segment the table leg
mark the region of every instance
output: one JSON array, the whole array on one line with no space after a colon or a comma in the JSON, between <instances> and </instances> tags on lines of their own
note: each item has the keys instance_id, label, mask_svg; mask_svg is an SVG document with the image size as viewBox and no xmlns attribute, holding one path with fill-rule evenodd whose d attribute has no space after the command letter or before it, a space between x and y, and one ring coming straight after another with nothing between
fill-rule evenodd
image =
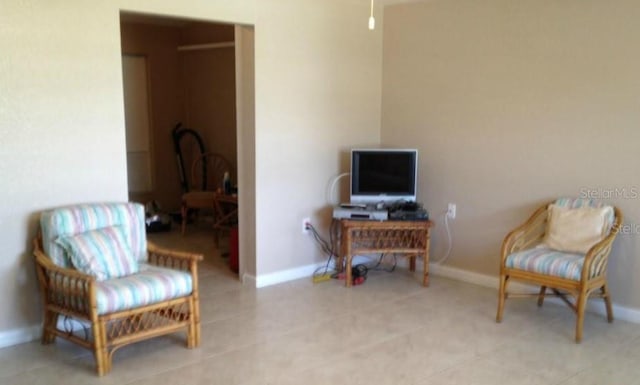
<instances>
[{"instance_id":1,"label":"table leg","mask_svg":"<svg viewBox=\"0 0 640 385\"><path fill-rule=\"evenodd\" d=\"M415 272L416 265L416 261L417 255L410 255L409 258L409 271L411 272Z\"/></svg>"},{"instance_id":2,"label":"table leg","mask_svg":"<svg viewBox=\"0 0 640 385\"><path fill-rule=\"evenodd\" d=\"M338 254L336 257L336 264L335 268L338 273L343 272L344 272L344 259L345 261L344 254L345 256L344 250L344 246L340 245L338 250Z\"/></svg>"},{"instance_id":3,"label":"table leg","mask_svg":"<svg viewBox=\"0 0 640 385\"><path fill-rule=\"evenodd\" d=\"M424 254L423 281L423 286L427 287L428 285L429 287L429 260L430 238L430 232L428 228L426 231L426 237Z\"/></svg>"},{"instance_id":4,"label":"table leg","mask_svg":"<svg viewBox=\"0 0 640 385\"><path fill-rule=\"evenodd\" d=\"M351 255L347 255L346 258L345 277L345 281L346 287L351 287L352 285L352 259Z\"/></svg>"},{"instance_id":5,"label":"table leg","mask_svg":"<svg viewBox=\"0 0 640 385\"><path fill-rule=\"evenodd\" d=\"M345 283L346 287L352 287L352 266L351 243L351 231L348 229L343 229L341 236L341 241L342 259L346 265L344 266L345 272Z\"/></svg>"},{"instance_id":6,"label":"table leg","mask_svg":"<svg viewBox=\"0 0 640 385\"><path fill-rule=\"evenodd\" d=\"M182 219L181 228L181 234L184 235L185 233L187 221L187 218L188 210L186 202L183 201L181 207L181 215Z\"/></svg>"}]
</instances>

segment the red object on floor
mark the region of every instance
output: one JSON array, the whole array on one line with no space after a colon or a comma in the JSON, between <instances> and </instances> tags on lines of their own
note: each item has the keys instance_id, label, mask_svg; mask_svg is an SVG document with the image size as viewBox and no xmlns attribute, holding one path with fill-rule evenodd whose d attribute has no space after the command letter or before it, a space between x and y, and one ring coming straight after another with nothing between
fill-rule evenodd
<instances>
[{"instance_id":1,"label":"red object on floor","mask_svg":"<svg viewBox=\"0 0 640 385\"><path fill-rule=\"evenodd\" d=\"M239 271L239 251L238 253L239 248L238 243L239 243L238 236L238 226L234 226L230 229L229 248L229 264L230 268L233 272L238 273Z\"/></svg>"},{"instance_id":2,"label":"red object on floor","mask_svg":"<svg viewBox=\"0 0 640 385\"><path fill-rule=\"evenodd\" d=\"M364 283L365 281L365 277L361 277L361 276L353 279L353 285L359 285Z\"/></svg>"}]
</instances>

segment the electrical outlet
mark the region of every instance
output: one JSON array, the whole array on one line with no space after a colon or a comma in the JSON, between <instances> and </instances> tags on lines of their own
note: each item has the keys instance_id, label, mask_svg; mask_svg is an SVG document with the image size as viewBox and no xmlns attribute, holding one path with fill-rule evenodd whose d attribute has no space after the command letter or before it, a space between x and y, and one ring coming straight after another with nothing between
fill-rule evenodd
<instances>
[{"instance_id":1,"label":"electrical outlet","mask_svg":"<svg viewBox=\"0 0 640 385\"><path fill-rule=\"evenodd\" d=\"M311 223L311 222L310 218L307 217L302 220L302 234L309 234L310 230L309 226Z\"/></svg>"},{"instance_id":2,"label":"electrical outlet","mask_svg":"<svg viewBox=\"0 0 640 385\"><path fill-rule=\"evenodd\" d=\"M456 204L454 203L449 203L448 206L446 215L451 219L455 219L456 215Z\"/></svg>"}]
</instances>

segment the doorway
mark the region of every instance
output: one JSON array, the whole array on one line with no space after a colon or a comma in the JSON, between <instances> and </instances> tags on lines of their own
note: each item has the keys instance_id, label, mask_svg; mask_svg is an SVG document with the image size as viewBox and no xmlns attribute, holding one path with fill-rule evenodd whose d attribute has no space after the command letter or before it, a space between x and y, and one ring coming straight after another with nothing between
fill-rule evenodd
<instances>
[{"instance_id":1,"label":"doorway","mask_svg":"<svg viewBox=\"0 0 640 385\"><path fill-rule=\"evenodd\" d=\"M253 156L255 147L253 114L253 27L121 12L121 37L123 64L130 56L146 60L149 120L147 179L141 180L140 164L133 153L128 158L130 200L145 202L156 201L166 212L177 213L180 208L182 189L171 133L178 123L199 133L203 140L206 151L222 155L232 166L230 171L232 183L238 187L240 239L240 278L247 271L255 273L255 231L244 229L255 229L255 174ZM184 167L189 170L195 155L185 151ZM139 190L142 183L146 190L142 195ZM129 123L127 118L127 139L130 135ZM131 77L123 73L124 81ZM126 99L126 111L131 105ZM241 44L241 49L236 46L237 39ZM250 44L251 55L246 54ZM252 66L248 72L247 63Z\"/></svg>"}]
</instances>

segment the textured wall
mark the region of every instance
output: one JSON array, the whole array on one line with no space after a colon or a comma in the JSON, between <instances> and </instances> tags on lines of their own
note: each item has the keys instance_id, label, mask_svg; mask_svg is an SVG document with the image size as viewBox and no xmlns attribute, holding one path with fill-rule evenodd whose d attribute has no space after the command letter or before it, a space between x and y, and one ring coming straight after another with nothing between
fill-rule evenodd
<instances>
[{"instance_id":1,"label":"textured wall","mask_svg":"<svg viewBox=\"0 0 640 385\"><path fill-rule=\"evenodd\" d=\"M328 179L340 171L340 151L352 144L379 137L380 118L381 32L366 30L367 6L361 1L270 0L260 1L241 0L177 1L163 0L77 1L53 2L33 0L0 3L0 85L0 174L3 184L0 194L0 221L3 230L0 235L0 307L6 310L0 316L0 340L24 338L41 320L29 243L36 230L35 220L39 210L74 202L127 199L119 12L125 10L255 25L255 146L244 150L254 152L256 204L253 210L257 243L253 258L257 260L253 274L260 275L320 262L323 258L309 238L300 235L300 220L306 215L325 222L324 193Z\"/></svg>"},{"instance_id":2,"label":"textured wall","mask_svg":"<svg viewBox=\"0 0 640 385\"><path fill-rule=\"evenodd\" d=\"M640 207L638 165L640 77L637 70L640 64L640 25L636 22L640 14L640 4L636 1L583 1L444 0L386 7L385 16L383 78L383 117L382 140L386 145L415 146L420 150L420 197L438 220L432 252L435 260L443 255L446 247L442 213L450 201L458 204L457 217L453 224L454 243L449 265L484 274L497 275L500 243L508 231L525 220L538 205L557 196L593 195L619 206L626 216L628 234L620 234L612 254L609 275L615 303L640 309L640 285L635 278L640 271L637 255L640 250Z\"/></svg>"}]
</instances>

